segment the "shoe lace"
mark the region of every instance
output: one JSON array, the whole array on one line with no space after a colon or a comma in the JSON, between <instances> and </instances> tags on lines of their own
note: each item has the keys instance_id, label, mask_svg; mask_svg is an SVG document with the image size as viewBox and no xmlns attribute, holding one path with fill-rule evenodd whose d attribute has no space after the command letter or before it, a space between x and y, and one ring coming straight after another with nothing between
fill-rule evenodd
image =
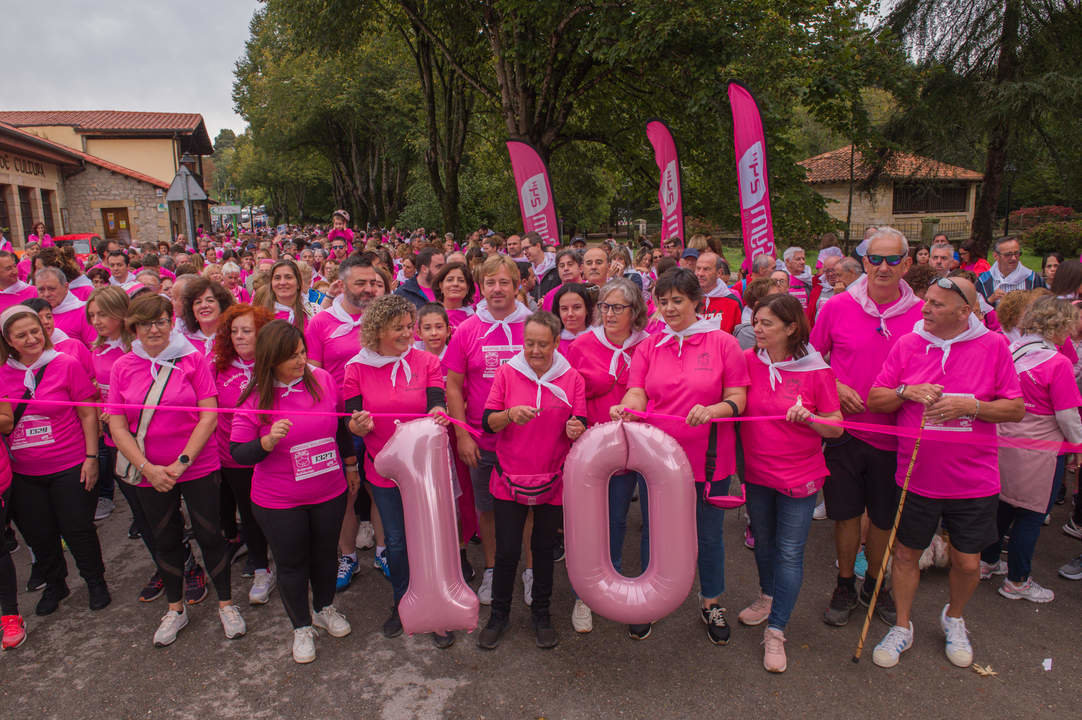
<instances>
[{"instance_id":1,"label":"shoe lace","mask_svg":"<svg viewBox=\"0 0 1082 720\"><path fill-rule=\"evenodd\" d=\"M317 636L317 632L314 627L310 626L305 626L307 627L297 628L294 633L301 636L305 636L309 638L314 638Z\"/></svg>"},{"instance_id":2,"label":"shoe lace","mask_svg":"<svg viewBox=\"0 0 1082 720\"><path fill-rule=\"evenodd\" d=\"M342 556L339 560L338 569L338 573L341 574L348 571L350 568L350 560L347 556Z\"/></svg>"},{"instance_id":3,"label":"shoe lace","mask_svg":"<svg viewBox=\"0 0 1082 720\"><path fill-rule=\"evenodd\" d=\"M344 619L344 616L332 605L328 605L321 610L320 613L327 621L334 621L340 619Z\"/></svg>"},{"instance_id":4,"label":"shoe lace","mask_svg":"<svg viewBox=\"0 0 1082 720\"><path fill-rule=\"evenodd\" d=\"M952 618L948 616L945 623L946 629L947 642L953 644L968 645L968 631L962 618Z\"/></svg>"},{"instance_id":5,"label":"shoe lace","mask_svg":"<svg viewBox=\"0 0 1082 720\"><path fill-rule=\"evenodd\" d=\"M227 605L220 609L222 613L228 620L236 622L240 620L241 618L238 608L234 605Z\"/></svg>"},{"instance_id":6,"label":"shoe lace","mask_svg":"<svg viewBox=\"0 0 1082 720\"><path fill-rule=\"evenodd\" d=\"M894 646L899 652L905 648L908 640L908 634L906 629L899 626L894 626L889 631L887 635L881 643L885 646Z\"/></svg>"},{"instance_id":7,"label":"shoe lace","mask_svg":"<svg viewBox=\"0 0 1082 720\"><path fill-rule=\"evenodd\" d=\"M768 633L764 633L763 644L767 652L774 653L779 653L784 651L785 638L779 633L766 632Z\"/></svg>"},{"instance_id":8,"label":"shoe lace","mask_svg":"<svg viewBox=\"0 0 1082 720\"><path fill-rule=\"evenodd\" d=\"M718 627L727 627L727 622L725 618L723 608L716 606L709 609L708 618L711 624Z\"/></svg>"}]
</instances>

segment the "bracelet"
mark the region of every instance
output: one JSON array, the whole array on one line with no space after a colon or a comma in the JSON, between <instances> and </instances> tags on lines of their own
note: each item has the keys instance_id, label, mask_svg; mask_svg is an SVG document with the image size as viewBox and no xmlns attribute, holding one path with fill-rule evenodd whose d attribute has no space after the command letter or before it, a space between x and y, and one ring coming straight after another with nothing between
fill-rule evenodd
<instances>
[{"instance_id":1,"label":"bracelet","mask_svg":"<svg viewBox=\"0 0 1082 720\"><path fill-rule=\"evenodd\" d=\"M148 464L149 460L144 460L144 462L143 463L139 465L138 469L141 473L146 464Z\"/></svg>"},{"instance_id":2,"label":"bracelet","mask_svg":"<svg viewBox=\"0 0 1082 720\"><path fill-rule=\"evenodd\" d=\"M731 417L737 417L741 414L738 406L733 400L726 399L721 402L728 405L731 407L732 413Z\"/></svg>"},{"instance_id":3,"label":"bracelet","mask_svg":"<svg viewBox=\"0 0 1082 720\"><path fill-rule=\"evenodd\" d=\"M358 466L359 465L356 464L352 465L346 465L344 470L348 472L353 471L358 471Z\"/></svg>"},{"instance_id":4,"label":"bracelet","mask_svg":"<svg viewBox=\"0 0 1082 720\"><path fill-rule=\"evenodd\" d=\"M92 455L90 454L86 454L86 459L92 459L97 460L98 458L97 454Z\"/></svg>"},{"instance_id":5,"label":"bracelet","mask_svg":"<svg viewBox=\"0 0 1082 720\"><path fill-rule=\"evenodd\" d=\"M978 418L980 411L980 400L975 398L975 410L973 416L972 416L974 420Z\"/></svg>"}]
</instances>

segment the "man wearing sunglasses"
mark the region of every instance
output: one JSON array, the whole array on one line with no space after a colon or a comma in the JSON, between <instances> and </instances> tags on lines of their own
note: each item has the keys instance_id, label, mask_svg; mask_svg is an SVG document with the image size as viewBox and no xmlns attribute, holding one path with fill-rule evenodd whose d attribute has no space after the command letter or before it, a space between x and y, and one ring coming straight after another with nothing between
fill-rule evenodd
<instances>
[{"instance_id":1,"label":"man wearing sunglasses","mask_svg":"<svg viewBox=\"0 0 1082 720\"><path fill-rule=\"evenodd\" d=\"M894 414L871 411L865 404L874 379L894 344L921 319L921 302L902 278L911 265L906 238L897 230L883 226L870 235L862 263L865 274L824 304L811 333L811 344L829 361L837 379L838 394L845 420L893 426ZM830 475L823 486L827 517L835 521L835 544L839 571L836 585L823 621L830 625L844 626L859 603L869 603L897 508L897 491L893 478L897 461L895 436L854 430L827 442L824 453ZM855 566L861 543L861 519L866 511L870 519L865 550L868 568L861 589L856 587ZM891 626L895 623L895 609L888 589L881 589L876 607L878 616Z\"/></svg>"},{"instance_id":2,"label":"man wearing sunglasses","mask_svg":"<svg viewBox=\"0 0 1082 720\"><path fill-rule=\"evenodd\" d=\"M979 275L976 288L990 305L995 306L1006 293L1015 290L1029 290L1046 286L1041 276L1023 265L1020 260L1021 256L1020 242L1014 237L1005 237L996 241L994 252L997 261L991 268Z\"/></svg>"},{"instance_id":3,"label":"man wearing sunglasses","mask_svg":"<svg viewBox=\"0 0 1082 720\"><path fill-rule=\"evenodd\" d=\"M939 278L926 292L921 321L892 347L868 396L869 410L896 414L898 428L913 431L925 426L918 452L913 436L898 437L896 484L903 485L915 451L907 496L898 525L893 557L893 585L897 610L895 623L873 652L873 661L881 667L893 667L913 642L912 607L920 577L919 559L941 523L949 534L951 564L949 601L938 615L946 640L945 653L952 664L965 668L972 663L973 653L963 617L964 607L978 586L980 552L998 539L997 520L1000 486L995 423L1021 421L1025 412L1021 387L1007 344L997 334L989 332L973 312L978 303L975 287L964 278ZM946 442L936 437L967 438L968 442Z\"/></svg>"}]
</instances>

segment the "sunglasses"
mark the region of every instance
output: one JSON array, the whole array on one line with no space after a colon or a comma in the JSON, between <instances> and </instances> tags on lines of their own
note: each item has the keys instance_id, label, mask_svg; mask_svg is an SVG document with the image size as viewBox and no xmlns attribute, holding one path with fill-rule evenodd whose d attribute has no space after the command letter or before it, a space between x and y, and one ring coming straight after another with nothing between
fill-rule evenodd
<instances>
[{"instance_id":1,"label":"sunglasses","mask_svg":"<svg viewBox=\"0 0 1082 720\"><path fill-rule=\"evenodd\" d=\"M936 281L936 285L941 288L953 291L960 297L961 297L965 305L970 305L970 302L961 289L949 278L941 278Z\"/></svg>"},{"instance_id":2,"label":"sunglasses","mask_svg":"<svg viewBox=\"0 0 1082 720\"><path fill-rule=\"evenodd\" d=\"M897 254L893 255L885 255L869 254L865 257L872 266L880 266L884 260L890 266L897 266L903 259L906 255Z\"/></svg>"}]
</instances>

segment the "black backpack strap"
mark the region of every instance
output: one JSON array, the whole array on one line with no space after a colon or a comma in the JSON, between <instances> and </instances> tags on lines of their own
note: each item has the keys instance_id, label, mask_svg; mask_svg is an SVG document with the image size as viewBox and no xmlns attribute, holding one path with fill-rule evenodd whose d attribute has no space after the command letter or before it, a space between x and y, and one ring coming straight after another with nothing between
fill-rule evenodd
<instances>
[{"instance_id":1,"label":"black backpack strap","mask_svg":"<svg viewBox=\"0 0 1082 720\"><path fill-rule=\"evenodd\" d=\"M12 429L17 426L28 407L28 403L18 403L13 410L13 422ZM40 368L35 374L35 388L40 384L47 365ZM31 389L26 389L22 397L23 400L31 399L32 393Z\"/></svg>"}]
</instances>

